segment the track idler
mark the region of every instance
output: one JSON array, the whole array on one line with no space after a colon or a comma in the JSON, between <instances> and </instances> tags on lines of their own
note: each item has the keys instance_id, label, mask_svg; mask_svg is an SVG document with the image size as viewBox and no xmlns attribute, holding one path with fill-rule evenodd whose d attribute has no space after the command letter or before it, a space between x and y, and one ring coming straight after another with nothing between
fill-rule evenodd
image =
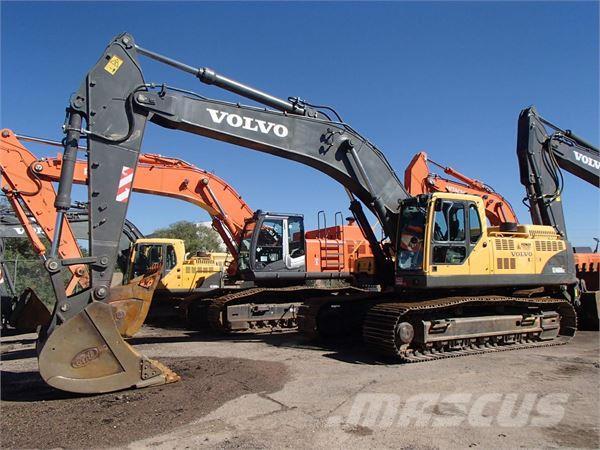
<instances>
[{"instance_id":1,"label":"track idler","mask_svg":"<svg viewBox=\"0 0 600 450\"><path fill-rule=\"evenodd\" d=\"M136 319L144 315L144 305L149 305L160 276L160 272L143 277L137 278L127 285L112 288L110 298L110 304L94 300L78 313L61 323L59 314L55 311L52 322L49 327L41 332L38 341L38 356L39 370L42 377L49 385L64 391L80 393L104 393L126 389L160 385L178 381L180 377L158 361L151 360L138 352L125 341L121 334L127 334L132 328L123 327L125 323L136 324ZM127 317L134 318L133 322L127 322Z\"/></svg>"}]
</instances>

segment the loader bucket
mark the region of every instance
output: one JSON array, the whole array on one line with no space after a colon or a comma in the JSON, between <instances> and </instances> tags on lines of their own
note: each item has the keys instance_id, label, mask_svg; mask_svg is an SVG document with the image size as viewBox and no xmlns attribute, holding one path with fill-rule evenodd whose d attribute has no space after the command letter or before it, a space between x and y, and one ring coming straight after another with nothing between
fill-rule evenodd
<instances>
[{"instance_id":1,"label":"loader bucket","mask_svg":"<svg viewBox=\"0 0 600 450\"><path fill-rule=\"evenodd\" d=\"M86 306L82 311L63 323L54 327L47 337L42 332L38 344L38 356L39 370L42 377L48 384L60 390L79 393L100 393L165 384L178 381L180 377L158 361L151 360L138 352L123 340L114 317L124 310L123 320L129 313L136 314L144 308L136 308L136 304L144 305L144 299L139 297L151 297L160 275L154 274L150 276L136 279L122 289L115 288L112 298L118 298L117 306L102 302L94 301ZM123 295L127 292L138 297L126 299Z\"/></svg>"},{"instance_id":2,"label":"loader bucket","mask_svg":"<svg viewBox=\"0 0 600 450\"><path fill-rule=\"evenodd\" d=\"M39 326L46 327L50 324L51 314L49 310L31 288L27 288L21 295L14 307L9 319L9 324L22 333L36 332Z\"/></svg>"}]
</instances>

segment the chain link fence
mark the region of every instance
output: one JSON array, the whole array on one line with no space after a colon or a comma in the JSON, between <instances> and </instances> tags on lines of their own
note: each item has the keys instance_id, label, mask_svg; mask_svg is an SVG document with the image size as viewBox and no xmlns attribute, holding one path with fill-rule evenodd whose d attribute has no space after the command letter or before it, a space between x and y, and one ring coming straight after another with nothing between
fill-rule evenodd
<instances>
[{"instance_id":1,"label":"chain link fence","mask_svg":"<svg viewBox=\"0 0 600 450\"><path fill-rule=\"evenodd\" d=\"M55 298L49 275L40 259L22 259L17 256L15 259L4 259L6 269L14 284L16 296L20 294L27 288L33 289L36 294L48 307L52 307L55 302Z\"/></svg>"}]
</instances>

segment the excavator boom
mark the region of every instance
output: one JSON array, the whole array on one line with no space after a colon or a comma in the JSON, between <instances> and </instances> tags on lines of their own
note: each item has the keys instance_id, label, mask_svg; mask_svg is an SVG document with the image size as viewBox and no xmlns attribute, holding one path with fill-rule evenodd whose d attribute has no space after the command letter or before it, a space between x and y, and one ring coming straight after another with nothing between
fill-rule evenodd
<instances>
[{"instance_id":1,"label":"excavator boom","mask_svg":"<svg viewBox=\"0 0 600 450\"><path fill-rule=\"evenodd\" d=\"M563 186L562 169L597 187L600 183L600 153L598 149L570 131L561 129L539 115L533 106L521 111L518 122L517 147L521 182L525 187L527 195L526 200L534 224L553 226L566 237L567 233L561 197Z\"/></svg>"}]
</instances>

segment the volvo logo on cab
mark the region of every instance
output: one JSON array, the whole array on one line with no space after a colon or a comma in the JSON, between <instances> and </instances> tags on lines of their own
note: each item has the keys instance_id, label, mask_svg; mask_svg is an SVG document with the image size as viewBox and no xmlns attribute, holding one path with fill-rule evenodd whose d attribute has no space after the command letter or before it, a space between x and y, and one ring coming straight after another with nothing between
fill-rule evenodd
<instances>
[{"instance_id":1,"label":"volvo logo on cab","mask_svg":"<svg viewBox=\"0 0 600 450\"><path fill-rule=\"evenodd\" d=\"M283 138L288 135L288 131L287 127L283 125L243 116L213 109L207 108L211 118L214 123L221 124L224 120L230 126L236 128L242 128L250 131L259 132L266 134L272 132L275 136Z\"/></svg>"}]
</instances>

